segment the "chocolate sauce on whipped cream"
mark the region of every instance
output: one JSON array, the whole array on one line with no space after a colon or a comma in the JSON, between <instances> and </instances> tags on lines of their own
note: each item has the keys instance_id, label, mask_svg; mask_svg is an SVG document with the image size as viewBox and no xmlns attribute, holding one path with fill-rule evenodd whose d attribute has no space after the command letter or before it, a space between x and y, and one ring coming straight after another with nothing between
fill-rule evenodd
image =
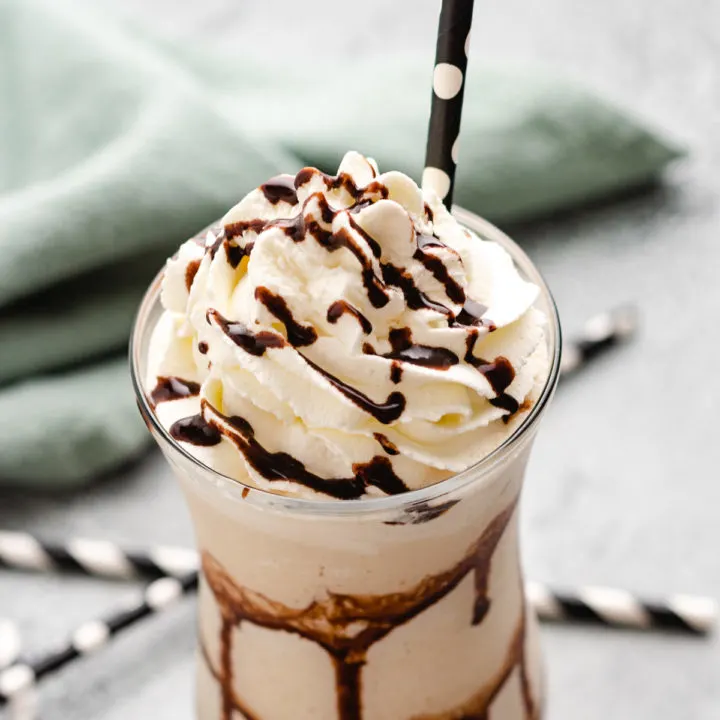
<instances>
[{"instance_id":1,"label":"chocolate sauce on whipped cream","mask_svg":"<svg viewBox=\"0 0 720 720\"><path fill-rule=\"evenodd\" d=\"M289 175L279 175L262 184L260 188L267 200L274 205L281 201L293 205L298 204L298 199L294 182L295 178Z\"/></svg>"},{"instance_id":2,"label":"chocolate sauce on whipped cream","mask_svg":"<svg viewBox=\"0 0 720 720\"><path fill-rule=\"evenodd\" d=\"M372 331L372 326L369 320L355 307L345 300L339 300L334 302L328 307L327 314L327 321L335 325L344 314L349 314L357 320L364 334L369 335Z\"/></svg>"},{"instance_id":3,"label":"chocolate sauce on whipped cream","mask_svg":"<svg viewBox=\"0 0 720 720\"><path fill-rule=\"evenodd\" d=\"M412 277L405 269L397 267L389 263L385 263L381 265L383 279L386 284L398 287L402 292L406 303L409 308L414 310L425 309L433 310L446 316L452 316L451 311L445 306L428 298L416 285Z\"/></svg>"},{"instance_id":4,"label":"chocolate sauce on whipped cream","mask_svg":"<svg viewBox=\"0 0 720 720\"><path fill-rule=\"evenodd\" d=\"M396 629L403 626L448 596L472 573L474 577L474 600L466 621L470 625L482 623L492 605L487 582L495 552L512 518L516 505L514 501L497 516L457 563L435 575L425 577L413 587L383 595L327 593L302 608L288 606L237 582L210 552L202 552L203 575L218 604L220 613L219 650L217 659L212 659L206 640L201 637L201 653L208 669L220 686L222 711L220 720L232 720L236 711L251 720L264 720L244 700L234 674L233 649L237 628L247 623L269 630L297 635L319 646L328 654L334 666L338 720L363 720L363 668L368 663L369 650ZM524 717L528 720L537 720L537 710L528 679L525 654L525 613L523 608L515 625L506 654L495 673L471 695L450 708L426 716L434 720L486 720L491 706L516 669L520 675Z\"/></svg>"},{"instance_id":5,"label":"chocolate sauce on whipped cream","mask_svg":"<svg viewBox=\"0 0 720 720\"><path fill-rule=\"evenodd\" d=\"M251 219L251 220L231 222L224 226L224 232L226 239L231 240L242 235L246 232L250 231L259 234L266 227L267 223L265 220L259 219Z\"/></svg>"},{"instance_id":6,"label":"chocolate sauce on whipped cream","mask_svg":"<svg viewBox=\"0 0 720 720\"><path fill-rule=\"evenodd\" d=\"M201 262L200 260L195 260L188 263L185 273L185 285L189 293L196 275L199 269Z\"/></svg>"},{"instance_id":7,"label":"chocolate sauce on whipped cream","mask_svg":"<svg viewBox=\"0 0 720 720\"><path fill-rule=\"evenodd\" d=\"M389 339L392 348L391 352L383 354L382 357L393 360L397 360L435 369L444 370L459 362L458 355L443 347L436 347L413 343L411 330L407 328L399 328L390 330Z\"/></svg>"},{"instance_id":8,"label":"chocolate sauce on whipped cream","mask_svg":"<svg viewBox=\"0 0 720 720\"><path fill-rule=\"evenodd\" d=\"M417 238L418 249L414 254L414 258L421 262L426 269L431 273L436 280L444 286L445 293L450 300L455 303L461 305L466 302L466 296L463 288L450 274L447 266L440 258L423 250L434 247L442 247L447 249L447 246L434 236L420 235Z\"/></svg>"},{"instance_id":9,"label":"chocolate sauce on whipped cream","mask_svg":"<svg viewBox=\"0 0 720 720\"><path fill-rule=\"evenodd\" d=\"M400 454L400 452L395 444L390 441L384 434L378 432L374 432L373 436L388 455L395 456Z\"/></svg>"},{"instance_id":10,"label":"chocolate sauce on whipped cream","mask_svg":"<svg viewBox=\"0 0 720 720\"><path fill-rule=\"evenodd\" d=\"M305 326L296 321L284 298L280 295L272 292L264 286L258 286L255 291L255 299L262 303L268 310L272 314L285 325L288 342L294 347L301 347L310 345L317 340L317 331L311 326Z\"/></svg>"},{"instance_id":11,"label":"chocolate sauce on whipped cream","mask_svg":"<svg viewBox=\"0 0 720 720\"><path fill-rule=\"evenodd\" d=\"M269 349L286 347L287 343L283 337L275 332L265 331L254 332L240 322L233 322L226 319L215 310L209 310L208 319L216 323L225 334L237 345L250 354L260 357Z\"/></svg>"},{"instance_id":12,"label":"chocolate sauce on whipped cream","mask_svg":"<svg viewBox=\"0 0 720 720\"><path fill-rule=\"evenodd\" d=\"M389 459L383 456L375 456L367 463L357 463L352 466L353 475L349 477L328 478L320 476L308 470L302 462L285 452L270 452L256 440L253 426L244 418L237 416L226 416L211 409L221 419L221 423L212 426L216 431L225 435L236 445L250 466L267 481L277 481L288 480L302 485L317 492L337 499L346 500L358 499L366 493L368 487L375 486L388 495L400 494L407 491L407 486L395 473Z\"/></svg>"},{"instance_id":13,"label":"chocolate sauce on whipped cream","mask_svg":"<svg viewBox=\"0 0 720 720\"><path fill-rule=\"evenodd\" d=\"M473 351L478 338L478 331L474 330L466 337L466 353L463 359L485 376L498 397L488 400L492 405L508 411L509 415L504 418L506 422L514 414L519 410L519 403L515 398L505 392L514 379L515 371L511 363L504 356L498 356L492 362L474 356Z\"/></svg>"},{"instance_id":14,"label":"chocolate sauce on whipped cream","mask_svg":"<svg viewBox=\"0 0 720 720\"><path fill-rule=\"evenodd\" d=\"M214 427L205 421L201 413L181 419L177 421L170 427L169 432L172 437L177 440L199 446L213 446L219 444L222 438L220 432Z\"/></svg>"},{"instance_id":15,"label":"chocolate sauce on whipped cream","mask_svg":"<svg viewBox=\"0 0 720 720\"><path fill-rule=\"evenodd\" d=\"M197 396L200 391L200 384L196 382L187 380L173 376L161 376L157 378L157 384L150 394L151 401L155 405L163 402Z\"/></svg>"},{"instance_id":16,"label":"chocolate sauce on whipped cream","mask_svg":"<svg viewBox=\"0 0 720 720\"><path fill-rule=\"evenodd\" d=\"M454 320L453 324L473 327L474 326L487 326L491 331L495 329L494 325L483 318L488 309L486 306L469 298L466 298L463 307Z\"/></svg>"},{"instance_id":17,"label":"chocolate sauce on whipped cream","mask_svg":"<svg viewBox=\"0 0 720 720\"><path fill-rule=\"evenodd\" d=\"M376 402L356 388L341 380L305 356L300 354L304 361L318 373L328 380L334 387L359 407L370 414L383 424L388 424L397 420L405 409L406 401L405 397L402 393L394 392L390 393L385 402ZM209 310L208 319L215 323L233 342L247 352L258 357L264 355L267 349L274 348L282 348L287 346L287 342L282 336L270 331L264 331L254 332L242 323L228 321L215 310Z\"/></svg>"},{"instance_id":18,"label":"chocolate sauce on whipped cream","mask_svg":"<svg viewBox=\"0 0 720 720\"><path fill-rule=\"evenodd\" d=\"M374 401L357 389L339 379L303 355L304 360L344 395L362 409L383 424L389 424L401 417L406 405L406 397L401 393L396 391L389 394L385 402L378 402Z\"/></svg>"},{"instance_id":19,"label":"chocolate sauce on whipped cream","mask_svg":"<svg viewBox=\"0 0 720 720\"><path fill-rule=\"evenodd\" d=\"M389 194L388 188L378 181L374 181L362 188L358 187L350 175L346 173L340 173L335 176L323 173L316 169L311 167L306 167L299 171L295 177L294 186L297 189L309 182L315 177L320 177L328 190L336 190L342 188L355 200L368 196L374 195L378 198L387 198ZM371 168L374 176L375 176L374 168Z\"/></svg>"},{"instance_id":20,"label":"chocolate sauce on whipped cream","mask_svg":"<svg viewBox=\"0 0 720 720\"><path fill-rule=\"evenodd\" d=\"M329 253L346 250L356 258L369 303L377 309L384 308L399 289L409 310L431 310L444 316L448 328L464 328L466 351L461 360L484 374L496 395L489 402L506 411L505 421L520 409L519 402L506 392L516 373L508 359L500 356L490 361L473 355L480 333L495 330L493 323L484 317L488 310L486 306L466 296L462 286L451 274L443 257L456 251L430 232L413 231L416 246L412 255L443 288L449 301L462 308L459 312L430 297L419 288L413 274L407 268L381 261L382 247L361 225L354 214L346 214L346 225L333 230L334 219L342 212L357 212L390 195L388 189L379 180L359 188L348 174L328 175L306 167L295 176L278 176L259 187L268 203L298 205L297 189L318 176L327 190L345 190L355 203L349 207L333 209L325 195L311 194L294 217L277 219L254 218L212 227L217 239L205 250L213 259L222 246L231 267L237 268L244 258L251 255L256 238L242 242L245 233L258 234L269 228L277 228L295 242L316 242ZM224 317L214 309L207 310L208 322L217 326L236 345L251 355L261 358L268 350L311 346L318 338L317 328L296 320L284 296L264 286L257 286L254 297L286 328L284 334L270 330L258 330ZM447 348L415 343L409 327L389 330L390 351L379 355L388 361L389 380L395 385L401 384L406 364L443 371L460 363L461 357ZM391 391L384 400L377 401L299 352L307 364L347 398L382 424L390 425L402 416L408 401L402 392ZM353 316L366 336L373 332L373 324L361 311L347 300L340 298L329 305L326 314L329 324L335 324L345 315ZM184 434L185 441L206 444L218 438L196 419L188 418L174 431ZM300 471L299 461L287 456L285 467L277 468L277 456L271 463L254 442L250 451L270 475L287 476L294 470ZM372 484L384 483L387 492L399 490L405 483L381 463L359 471L373 476ZM159 378L156 403L185 394L170 384L181 379ZM193 260L186 268L186 284L189 290L200 265L200 260ZM397 454L397 448L380 433L374 435L388 455ZM362 353L378 355L369 342L362 343ZM425 218L433 222L433 211L424 203ZM197 347L203 355L209 349L203 341ZM314 203L311 214L306 210L310 202ZM195 394L200 390L188 385ZM322 483L333 482L319 477Z\"/></svg>"}]
</instances>

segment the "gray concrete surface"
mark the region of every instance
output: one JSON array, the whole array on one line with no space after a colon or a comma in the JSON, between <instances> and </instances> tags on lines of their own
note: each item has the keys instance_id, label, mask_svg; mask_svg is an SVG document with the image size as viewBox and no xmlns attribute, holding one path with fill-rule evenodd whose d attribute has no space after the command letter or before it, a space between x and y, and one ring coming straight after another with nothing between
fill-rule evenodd
<instances>
[{"instance_id":1,"label":"gray concrete surface","mask_svg":"<svg viewBox=\"0 0 720 720\"><path fill-rule=\"evenodd\" d=\"M644 117L692 148L691 157L671 173L667 188L515 231L553 286L568 334L589 314L618 302L637 301L645 324L637 341L608 356L562 387L540 433L531 467L523 511L524 551L529 576L562 585L599 582L657 595L679 591L720 596L719 548L720 454L718 411L720 400L720 207L720 70L720 4L707 0L607 0L600 2L506 0L477 4L471 56L515 63L538 63L577 78ZM543 631L549 666L550 720L717 720L720 716L720 641L554 627ZM181 38L213 37L218 44L283 55L311 69L340 55L368 55L432 44L438 2L427 0L344 2L322 0L240 3L229 0L178 3L167 0L101 0ZM45 720L191 719L192 603L130 633L96 658L76 664L43 685L42 716ZM157 454L113 482L104 482L83 496L32 499L4 492L0 497L0 527L28 528L53 536L80 534L136 542L190 543L191 533L179 494ZM115 604L122 587L109 583L4 574L0 575L0 616L16 615L32 648L61 637L77 622ZM309 27L317 41L304 39Z\"/></svg>"}]
</instances>

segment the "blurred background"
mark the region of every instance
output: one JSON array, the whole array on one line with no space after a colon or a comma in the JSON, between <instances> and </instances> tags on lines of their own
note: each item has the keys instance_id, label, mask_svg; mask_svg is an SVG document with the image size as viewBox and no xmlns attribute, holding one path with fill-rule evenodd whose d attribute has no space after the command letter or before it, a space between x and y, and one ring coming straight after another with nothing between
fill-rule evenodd
<instances>
[{"instance_id":1,"label":"blurred background","mask_svg":"<svg viewBox=\"0 0 720 720\"><path fill-rule=\"evenodd\" d=\"M684 592L720 597L718 562L720 489L718 435L720 319L720 149L719 4L704 0L579 3L568 0L476 2L469 68L470 76L487 64L504 72L529 71L573 82L647 131L669 150L657 163L657 180L606 190L587 200L499 218L502 225L530 254L554 291L566 336L574 335L590 315L624 303L636 303L642 320L638 335L563 382L541 430L531 463L523 508L524 556L528 577L565 587L602 583L653 596ZM273 2L96 0L93 8L111 25L131 24L130 37L148 39L170 57L207 50L245 57L244 65L230 70L243 77L250 102L237 101L257 131L295 121L291 108L282 119L262 117L279 99L261 95L266 68L285 68L293 77L334 78L329 114L345 95L385 83L381 75L361 78L341 68L382 61L388 68L417 58L424 99L429 93L439 3L434 0ZM560 626L543 629L549 669L550 720L633 718L720 718L720 641ZM191 545L190 525L178 491L159 453L140 447L100 472L102 479L43 485L32 472L12 472L13 440L25 402L22 372L12 370L0 388L0 530L23 530L59 539L80 535L144 545L154 543ZM190 719L194 629L192 602L187 602L124 636L96 657L75 664L42 684L42 717L51 720L142 718ZM0 570L0 616L17 619L28 649L39 649L65 636L78 623L103 613L126 588L113 582ZM22 179L14 175L0 186L0 225L0 248L9 257L34 239L9 234L23 212L36 212L38 188L18 199ZM10 293L0 321L0 368L14 364L10 349L28 306L36 315L51 312L51 294L30 302L21 291ZM20 126L43 122L51 137L52 117L14 117L17 87L0 85L2 116L0 147L10 156ZM0 2L2 76L12 78L19 24L12 35L13 3ZM179 232L190 235L212 217L214 197L196 215L182 214ZM151 277L166 249L160 242L137 271L138 287ZM52 78L30 71L22 77L25 88L52 86ZM37 449L63 441L56 429L32 436ZM38 263L53 261L52 233L33 256ZM459 163L464 175L482 175L485 168L466 165L469 154L461 148ZM385 107L377 107L379 132L393 124ZM38 353L57 341L44 325ZM48 23L61 23L65 0ZM115 39L102 63L117 58ZM124 304L116 310L127 324L131 314ZM87 356L104 357L100 340ZM551 183L554 166L539 167ZM593 105L582 116L592 126ZM36 54L59 49L42 44ZM373 143L367 127L361 141ZM61 334L61 318L50 323ZM567 130L582 138L583 127ZM374 155L372 145L356 149ZM151 222L157 209L146 207ZM602 171L602 156L592 167Z\"/></svg>"}]
</instances>

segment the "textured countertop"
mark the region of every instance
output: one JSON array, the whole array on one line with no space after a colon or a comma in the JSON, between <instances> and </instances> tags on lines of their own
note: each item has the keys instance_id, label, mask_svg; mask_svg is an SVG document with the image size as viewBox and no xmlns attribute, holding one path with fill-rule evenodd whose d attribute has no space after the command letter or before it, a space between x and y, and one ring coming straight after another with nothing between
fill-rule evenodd
<instances>
[{"instance_id":1,"label":"textured countertop","mask_svg":"<svg viewBox=\"0 0 720 720\"><path fill-rule=\"evenodd\" d=\"M591 313L620 302L637 301L644 325L636 341L606 356L561 387L541 429L530 469L522 516L525 561L529 577L563 585L591 583L624 587L652 595L684 591L720 597L719 545L720 467L718 408L720 401L720 207L720 70L720 5L706 0L606 0L601 2L503 0L477 3L471 57L507 62L542 64L591 85L690 147L692 155L671 173L666 188L514 230L554 289L567 335ZM549 668L550 720L675 719L720 719L720 638L702 639L552 626L543 630ZM433 0L366 0L361 4L321 0L240 3L230 0L187 2L130 0L121 10L182 38L205 37L227 47L238 44L262 57L265 51L313 67L340 55L363 56L433 43L438 3ZM165 616L148 621L93 658L77 663L42 685L43 720L191 720L193 603L187 600ZM118 479L98 484L86 494L51 498L28 498L16 493L0 493L0 527L33 530L52 537L80 535L140 543L191 543L190 527L179 493L161 458L156 453ZM29 647L37 648L65 636L73 626L114 606L126 588L110 582L4 573L0 575L0 616L18 617ZM119 0L100 3L120 7Z\"/></svg>"}]
</instances>

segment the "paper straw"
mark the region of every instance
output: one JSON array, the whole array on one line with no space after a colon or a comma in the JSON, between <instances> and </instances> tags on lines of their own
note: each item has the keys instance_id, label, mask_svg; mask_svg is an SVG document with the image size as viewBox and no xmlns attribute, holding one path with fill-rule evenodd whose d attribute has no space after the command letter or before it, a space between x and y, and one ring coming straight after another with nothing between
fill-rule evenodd
<instances>
[{"instance_id":1,"label":"paper straw","mask_svg":"<svg viewBox=\"0 0 720 720\"><path fill-rule=\"evenodd\" d=\"M45 676L57 671L78 658L89 655L106 646L112 638L147 617L161 612L175 604L181 597L195 590L198 583L197 571L178 578L161 578L150 583L139 597L126 604L110 615L102 619L88 621L77 628L66 643L33 659L19 661L0 671L0 705L9 702L20 703L22 699L33 695L37 682Z\"/></svg>"},{"instance_id":2,"label":"paper straw","mask_svg":"<svg viewBox=\"0 0 720 720\"><path fill-rule=\"evenodd\" d=\"M93 576L121 579L172 577L182 576L197 569L198 559L195 550L174 547L158 546L145 550L125 549L111 542L78 538L62 543L43 540L26 533L0 531L0 567L16 569L40 571L56 570L76 572Z\"/></svg>"},{"instance_id":3,"label":"paper straw","mask_svg":"<svg viewBox=\"0 0 720 720\"><path fill-rule=\"evenodd\" d=\"M583 367L590 361L607 350L626 340L635 333L639 325L639 315L636 307L632 305L624 305L595 315L587 320L578 336L563 342L563 354L560 370L562 377L573 374Z\"/></svg>"},{"instance_id":4,"label":"paper straw","mask_svg":"<svg viewBox=\"0 0 720 720\"><path fill-rule=\"evenodd\" d=\"M434 190L449 209L452 203L467 63L474 0L443 0L439 21L435 63L433 74L433 89L425 164L422 179L423 188Z\"/></svg>"},{"instance_id":5,"label":"paper straw","mask_svg":"<svg viewBox=\"0 0 720 720\"><path fill-rule=\"evenodd\" d=\"M639 598L628 591L615 588L589 586L570 591L553 589L540 583L527 583L527 596L529 602L536 612L540 620L547 622L574 622L623 629L674 631L699 635L703 635L712 631L717 621L717 605L713 599L699 596L676 595L656 601Z\"/></svg>"}]
</instances>

